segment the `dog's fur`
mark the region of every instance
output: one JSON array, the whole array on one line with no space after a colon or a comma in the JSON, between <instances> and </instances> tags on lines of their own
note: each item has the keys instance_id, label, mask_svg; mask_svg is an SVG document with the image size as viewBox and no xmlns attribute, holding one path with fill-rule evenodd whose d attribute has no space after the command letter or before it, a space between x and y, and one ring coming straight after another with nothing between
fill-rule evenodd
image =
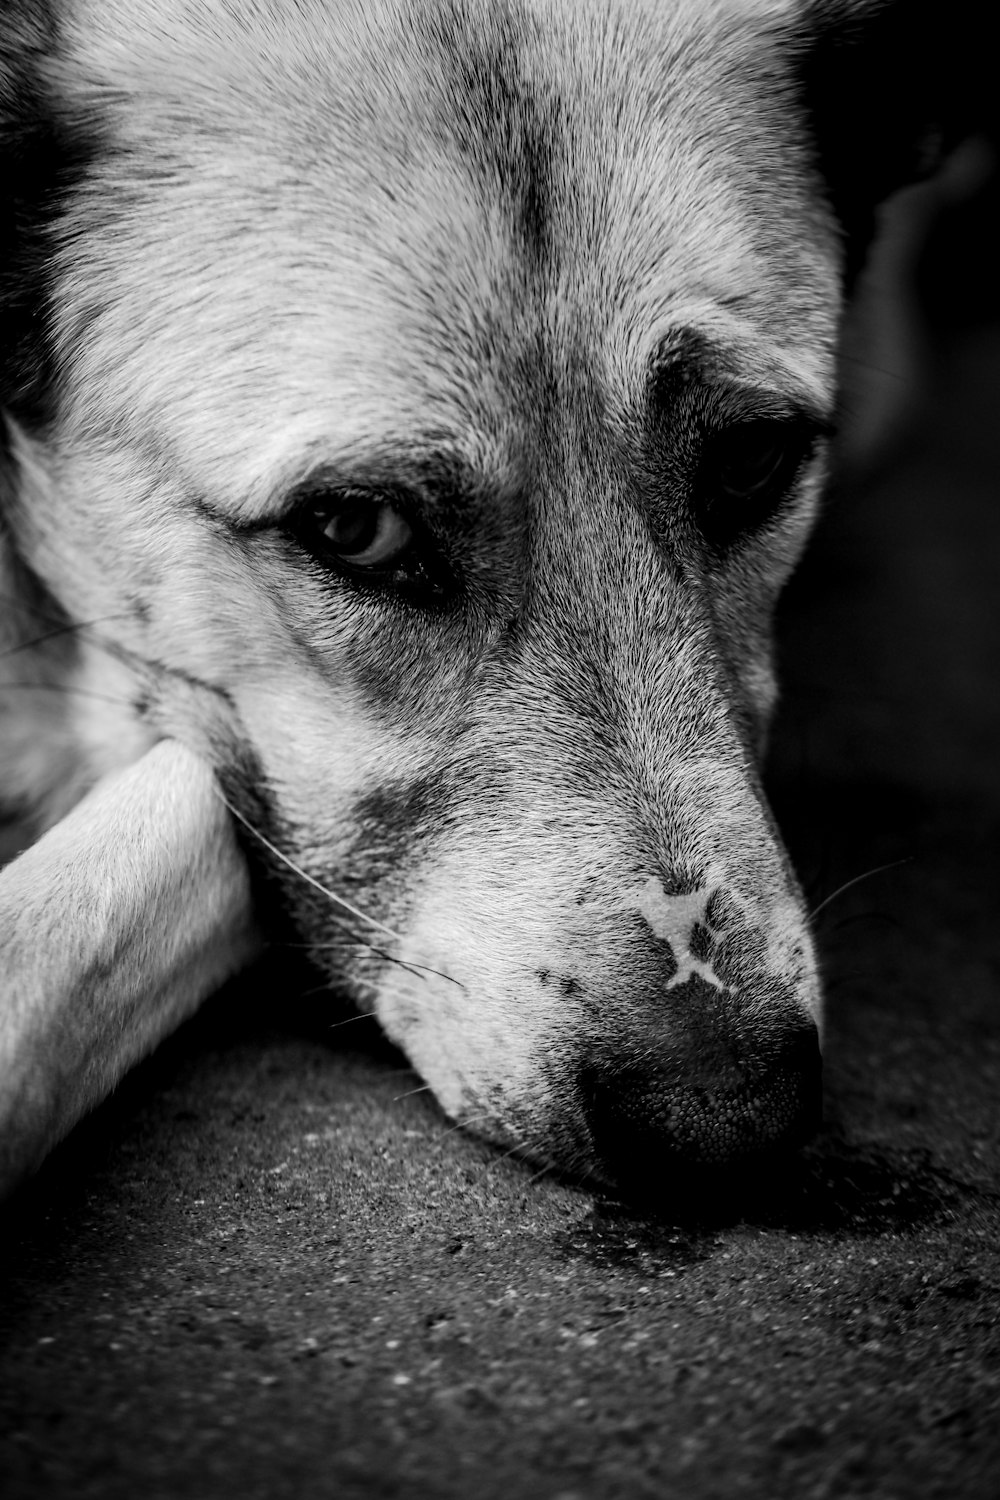
<instances>
[{"instance_id":1,"label":"dog's fur","mask_svg":"<svg viewBox=\"0 0 1000 1500\"><path fill-rule=\"evenodd\" d=\"M163 740L135 765L97 784L73 810L0 875L0 926L5 988L0 1043L0 1192L15 1185L95 1102L105 1096L129 1068L190 1014L204 997L258 948L247 871L210 770L185 747Z\"/></svg>"},{"instance_id":2,"label":"dog's fur","mask_svg":"<svg viewBox=\"0 0 1000 1500\"><path fill-rule=\"evenodd\" d=\"M759 765L775 695L769 617L814 519L835 400L835 350L841 303L883 193L921 167L929 94L904 28L930 24L922 5L778 0L34 0L7 0L0 76L6 205L0 397L7 416L0 532L0 796L37 831L58 821L93 783L174 738L212 765L291 918L331 981L377 1015L455 1119L536 1159L613 1178L735 1158L801 1134L817 1110L820 991L801 898L761 792ZM324 529L338 508L380 500L385 525L413 527L411 550L379 574L332 553Z\"/></svg>"}]
</instances>

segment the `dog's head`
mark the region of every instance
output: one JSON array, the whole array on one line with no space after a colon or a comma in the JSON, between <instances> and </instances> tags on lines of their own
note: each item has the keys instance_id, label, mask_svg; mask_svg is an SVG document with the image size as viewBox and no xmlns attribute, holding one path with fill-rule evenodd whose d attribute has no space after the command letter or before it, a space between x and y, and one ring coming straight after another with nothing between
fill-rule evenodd
<instances>
[{"instance_id":1,"label":"dog's head","mask_svg":"<svg viewBox=\"0 0 1000 1500\"><path fill-rule=\"evenodd\" d=\"M761 792L758 766L775 695L769 617L814 516L834 402L835 343L844 275L882 188L904 171L917 135L890 100L882 144L868 140L872 90L855 88L849 122L835 102L844 79L872 81L859 36L871 6L723 3L280 3L276 0L59 0L14 6L6 21L3 148L11 197L5 271L6 488L0 554L21 614L6 627L19 641L74 627L31 653L34 702L60 702L50 759L27 737L24 686L5 700L7 790L24 800L80 784L168 733L208 753L280 880L286 906L331 980L376 1013L456 1120L539 1159L614 1176L733 1159L798 1135L818 1110L820 994L801 898ZM883 55L894 8L876 7Z\"/></svg>"}]
</instances>

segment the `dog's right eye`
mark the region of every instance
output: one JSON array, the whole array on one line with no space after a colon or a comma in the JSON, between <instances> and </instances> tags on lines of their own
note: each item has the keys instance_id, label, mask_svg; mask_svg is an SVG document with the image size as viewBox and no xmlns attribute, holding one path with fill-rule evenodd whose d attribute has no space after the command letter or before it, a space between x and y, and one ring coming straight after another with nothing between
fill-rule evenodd
<instances>
[{"instance_id":1,"label":"dog's right eye","mask_svg":"<svg viewBox=\"0 0 1000 1500\"><path fill-rule=\"evenodd\" d=\"M312 506L310 519L316 533L317 541L344 565L353 569L382 571L393 566L408 549L413 539L412 527L399 510L382 498L347 495L333 501Z\"/></svg>"},{"instance_id":2,"label":"dog's right eye","mask_svg":"<svg viewBox=\"0 0 1000 1500\"><path fill-rule=\"evenodd\" d=\"M332 569L359 585L389 590L407 597L414 603L430 606L442 604L454 585L452 574L434 541L391 494L344 489L313 490L299 502L288 530L314 561Z\"/></svg>"}]
</instances>

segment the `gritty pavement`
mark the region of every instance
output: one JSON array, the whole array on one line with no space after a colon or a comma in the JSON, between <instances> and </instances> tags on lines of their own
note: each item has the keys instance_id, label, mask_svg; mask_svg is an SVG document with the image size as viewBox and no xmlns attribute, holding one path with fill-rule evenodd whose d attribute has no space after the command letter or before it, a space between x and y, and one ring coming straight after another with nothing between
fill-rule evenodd
<instances>
[{"instance_id":1,"label":"gritty pavement","mask_svg":"<svg viewBox=\"0 0 1000 1500\"><path fill-rule=\"evenodd\" d=\"M543 1176L450 1128L407 1066L359 1023L331 1026L332 1003L302 989L283 953L227 992L122 1088L5 1209L0 1257L0 1493L8 1500L297 1496L597 1500L607 1497L855 1497L992 1500L1000 1495L1000 697L999 339L995 331L943 352L926 412L893 462L838 499L784 610L783 643L788 699L773 752L773 799L813 905L870 871L817 912L829 994L827 1126L787 1174L749 1188L731 1209L656 1218Z\"/></svg>"}]
</instances>

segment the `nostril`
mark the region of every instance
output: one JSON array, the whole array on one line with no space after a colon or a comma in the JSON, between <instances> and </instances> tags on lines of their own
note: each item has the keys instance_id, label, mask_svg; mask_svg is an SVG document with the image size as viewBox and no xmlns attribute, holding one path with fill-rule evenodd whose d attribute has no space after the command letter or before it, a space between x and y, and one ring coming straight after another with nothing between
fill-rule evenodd
<instances>
[{"instance_id":1,"label":"nostril","mask_svg":"<svg viewBox=\"0 0 1000 1500\"><path fill-rule=\"evenodd\" d=\"M800 1144L818 1129L821 1116L821 1062L816 1027L803 1023L755 1048L733 1042L696 1057L675 1048L657 1060L648 1056L640 1063L616 1064L613 1060L588 1062L579 1072L582 1099L596 1154L606 1172L621 1186L635 1184L646 1189L665 1172L728 1167L773 1150Z\"/></svg>"}]
</instances>

